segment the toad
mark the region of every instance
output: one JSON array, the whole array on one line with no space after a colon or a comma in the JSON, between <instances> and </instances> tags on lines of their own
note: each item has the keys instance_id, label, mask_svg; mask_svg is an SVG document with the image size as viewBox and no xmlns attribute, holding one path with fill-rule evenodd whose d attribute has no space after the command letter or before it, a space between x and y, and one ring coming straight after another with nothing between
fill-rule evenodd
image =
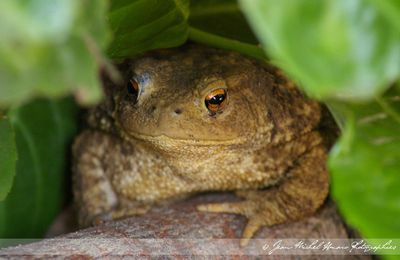
<instances>
[{"instance_id":1,"label":"toad","mask_svg":"<svg viewBox=\"0 0 400 260\"><path fill-rule=\"evenodd\" d=\"M277 68L233 52L192 44L180 48L154 51L125 63L121 71L126 84L105 83L106 100L89 112L87 129L78 136L73 146L74 170L74 193L79 215L79 221L82 226L127 216L146 213L151 207L205 191L232 191L243 200L235 202L213 203L198 206L199 211L241 214L249 219L242 235L241 245L246 245L248 241L260 227L294 221L313 214L326 199L329 188L329 180L326 166L327 146L319 129L321 118L321 106L316 102L307 98Z\"/></svg>"}]
</instances>

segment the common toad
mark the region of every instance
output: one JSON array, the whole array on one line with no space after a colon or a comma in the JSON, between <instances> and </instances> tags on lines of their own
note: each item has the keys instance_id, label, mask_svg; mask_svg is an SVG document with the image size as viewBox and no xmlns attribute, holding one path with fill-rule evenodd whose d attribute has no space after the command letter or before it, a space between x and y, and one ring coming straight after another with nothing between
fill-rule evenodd
<instances>
[{"instance_id":1,"label":"common toad","mask_svg":"<svg viewBox=\"0 0 400 260\"><path fill-rule=\"evenodd\" d=\"M147 212L152 206L205 191L234 191L243 201L198 205L198 210L212 212L224 212L244 215L249 219L240 243L244 246L260 227L296 220L315 212L327 197L329 186L329 179L325 164L328 151L320 132L321 108L318 103L307 98L277 69L270 65L253 60L237 53L192 44L181 48L154 51L126 63L122 71L126 84L120 86L110 83L105 86L106 100L90 112L88 118L88 129L83 131L76 140L73 147L74 163L74 193L79 213L79 222L83 226L106 220Z\"/></svg>"}]
</instances>

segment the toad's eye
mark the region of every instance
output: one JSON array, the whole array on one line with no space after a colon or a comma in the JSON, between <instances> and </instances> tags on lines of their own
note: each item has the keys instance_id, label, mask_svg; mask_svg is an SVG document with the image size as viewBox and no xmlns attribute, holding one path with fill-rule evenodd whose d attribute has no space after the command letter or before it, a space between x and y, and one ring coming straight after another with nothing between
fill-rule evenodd
<instances>
[{"instance_id":1,"label":"toad's eye","mask_svg":"<svg viewBox=\"0 0 400 260\"><path fill-rule=\"evenodd\" d=\"M127 89L128 93L132 95L137 96L139 91L139 83L134 79L130 79L128 83L127 84Z\"/></svg>"},{"instance_id":2,"label":"toad's eye","mask_svg":"<svg viewBox=\"0 0 400 260\"><path fill-rule=\"evenodd\" d=\"M221 112L225 105L226 105L227 99L227 93L226 89L220 88L221 89L216 89L210 92L205 98L205 104L208 110L213 114L218 113L216 112Z\"/></svg>"}]
</instances>

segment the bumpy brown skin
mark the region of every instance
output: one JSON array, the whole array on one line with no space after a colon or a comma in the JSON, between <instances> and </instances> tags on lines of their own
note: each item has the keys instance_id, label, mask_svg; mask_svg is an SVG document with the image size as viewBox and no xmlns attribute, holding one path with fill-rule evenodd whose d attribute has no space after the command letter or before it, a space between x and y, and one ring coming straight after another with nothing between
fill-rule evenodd
<instances>
[{"instance_id":1,"label":"bumpy brown skin","mask_svg":"<svg viewBox=\"0 0 400 260\"><path fill-rule=\"evenodd\" d=\"M124 75L126 83L133 74L139 82L140 92L137 98L128 92L125 86L105 85L107 98L104 103L91 111L88 119L89 129L80 134L73 147L75 179L74 192L79 211L79 221L83 226L106 220L136 214L143 214L152 206L200 192L209 191L236 191L237 195L243 198L242 202L200 205L199 211L225 212L245 215L249 220L243 234L242 245L247 244L249 238L263 225L271 225L299 219L315 212L327 196L329 185L328 175L325 166L327 150L319 130L321 111L319 104L306 98L277 69L250 59L236 53L194 45L190 45L176 49L155 51L125 64ZM205 105L205 97L212 89L226 88L228 94L227 103L222 113L212 114Z\"/></svg>"}]
</instances>

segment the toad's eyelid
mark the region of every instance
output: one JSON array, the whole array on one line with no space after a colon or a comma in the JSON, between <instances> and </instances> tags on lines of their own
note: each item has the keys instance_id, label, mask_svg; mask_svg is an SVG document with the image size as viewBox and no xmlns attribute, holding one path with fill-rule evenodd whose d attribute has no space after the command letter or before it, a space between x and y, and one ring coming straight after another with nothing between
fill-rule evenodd
<instances>
[{"instance_id":1,"label":"toad's eyelid","mask_svg":"<svg viewBox=\"0 0 400 260\"><path fill-rule=\"evenodd\" d=\"M149 83L151 79L150 74L145 72L146 73L134 73L132 77L132 79L133 79L138 83L139 87L138 93L138 97L142 95L145 91L146 87Z\"/></svg>"},{"instance_id":2,"label":"toad's eyelid","mask_svg":"<svg viewBox=\"0 0 400 260\"><path fill-rule=\"evenodd\" d=\"M135 73L133 77L139 84L142 87L146 86L149 82L151 78L149 73L143 73L137 74Z\"/></svg>"},{"instance_id":3,"label":"toad's eyelid","mask_svg":"<svg viewBox=\"0 0 400 260\"><path fill-rule=\"evenodd\" d=\"M202 96L206 95L209 93L218 89L223 89L227 90L227 85L225 81L221 79L214 79L216 80L209 81L205 84L204 85L203 89L200 92Z\"/></svg>"}]
</instances>

